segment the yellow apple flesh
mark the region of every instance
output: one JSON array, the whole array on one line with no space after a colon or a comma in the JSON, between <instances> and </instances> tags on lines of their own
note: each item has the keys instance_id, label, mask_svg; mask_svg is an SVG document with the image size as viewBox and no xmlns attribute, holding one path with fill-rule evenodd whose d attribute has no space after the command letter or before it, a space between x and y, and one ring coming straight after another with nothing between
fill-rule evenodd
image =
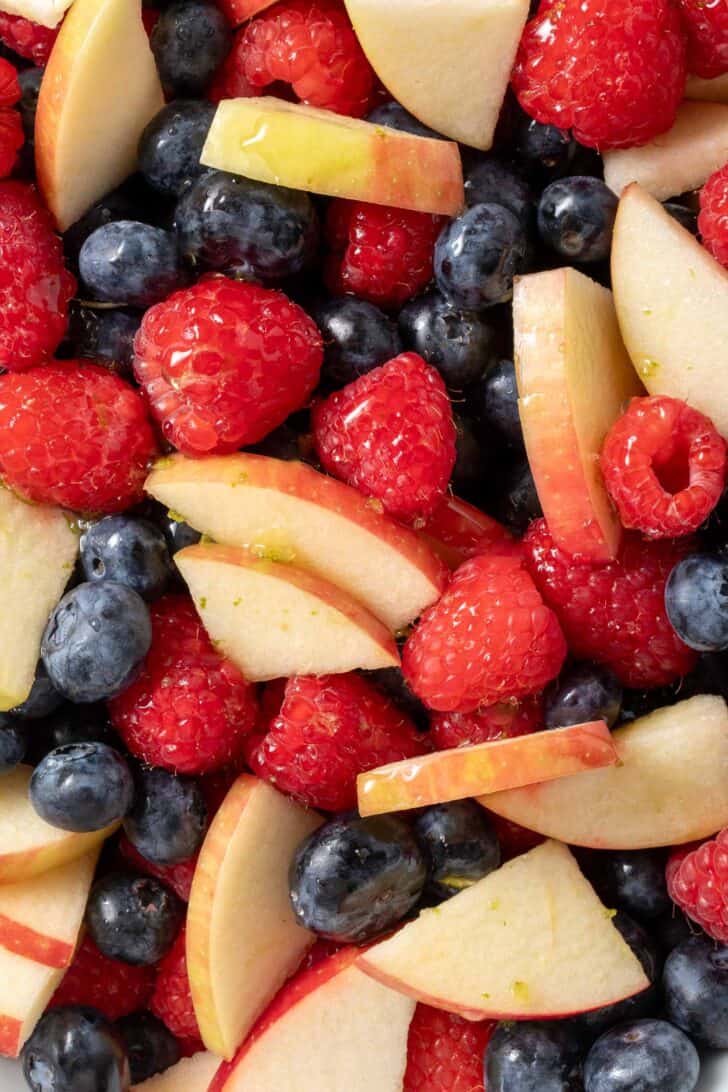
<instances>
[{"instance_id":1,"label":"yellow apple flesh","mask_svg":"<svg viewBox=\"0 0 728 1092\"><path fill-rule=\"evenodd\" d=\"M150 1078L141 1084L133 1086L133 1092L207 1092L211 1081L220 1065L220 1059L208 1052L201 1052L190 1057L182 1059L172 1067Z\"/></svg>"},{"instance_id":2,"label":"yellow apple flesh","mask_svg":"<svg viewBox=\"0 0 728 1092\"><path fill-rule=\"evenodd\" d=\"M0 1056L17 1057L25 1041L31 1034L63 977L65 970L46 966L0 947Z\"/></svg>"},{"instance_id":3,"label":"yellow apple flesh","mask_svg":"<svg viewBox=\"0 0 728 1092\"><path fill-rule=\"evenodd\" d=\"M711 79L703 79L690 75L686 81L685 95L686 99L694 101L704 101L718 103L728 103L728 74Z\"/></svg>"}]
</instances>

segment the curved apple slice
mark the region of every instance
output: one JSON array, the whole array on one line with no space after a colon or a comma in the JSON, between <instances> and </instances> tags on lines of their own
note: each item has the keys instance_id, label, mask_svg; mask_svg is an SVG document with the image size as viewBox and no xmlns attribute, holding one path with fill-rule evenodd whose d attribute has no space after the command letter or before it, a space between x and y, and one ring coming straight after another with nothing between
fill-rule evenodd
<instances>
[{"instance_id":1,"label":"curved apple slice","mask_svg":"<svg viewBox=\"0 0 728 1092\"><path fill-rule=\"evenodd\" d=\"M685 91L685 98L692 101L703 101L717 103L728 103L728 73L712 79L704 79L691 75L687 79Z\"/></svg>"},{"instance_id":2,"label":"curved apple slice","mask_svg":"<svg viewBox=\"0 0 728 1092\"><path fill-rule=\"evenodd\" d=\"M467 502L448 493L429 518L424 521L417 521L417 533L452 570L479 553L495 547L509 550L518 546L509 531L495 519Z\"/></svg>"},{"instance_id":3,"label":"curved apple slice","mask_svg":"<svg viewBox=\"0 0 728 1092\"><path fill-rule=\"evenodd\" d=\"M220 1059L209 1052L200 1052L190 1057L182 1059L172 1067L150 1078L141 1084L133 1086L133 1092L208 1092L209 1085L220 1065Z\"/></svg>"},{"instance_id":4,"label":"curved apple slice","mask_svg":"<svg viewBox=\"0 0 728 1092\"><path fill-rule=\"evenodd\" d=\"M278 0L220 0L220 6L225 13L232 26L238 26L245 22L249 19L272 6Z\"/></svg>"},{"instance_id":5,"label":"curved apple slice","mask_svg":"<svg viewBox=\"0 0 728 1092\"><path fill-rule=\"evenodd\" d=\"M66 10L70 7L73 0L2 0L2 11L24 18L49 28L55 28L61 20Z\"/></svg>"}]
</instances>

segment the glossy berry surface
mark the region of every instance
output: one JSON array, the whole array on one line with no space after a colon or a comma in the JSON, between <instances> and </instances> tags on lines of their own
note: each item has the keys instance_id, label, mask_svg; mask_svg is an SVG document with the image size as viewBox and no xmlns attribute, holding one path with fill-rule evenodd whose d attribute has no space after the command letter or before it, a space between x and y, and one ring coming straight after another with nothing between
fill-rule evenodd
<instances>
[{"instance_id":1,"label":"glossy berry surface","mask_svg":"<svg viewBox=\"0 0 728 1092\"><path fill-rule=\"evenodd\" d=\"M122 1039L129 1062L131 1081L136 1085L176 1064L181 1055L178 1041L159 1019L147 1012L136 1012L122 1018L117 1024L117 1030Z\"/></svg>"},{"instance_id":2,"label":"glossy berry surface","mask_svg":"<svg viewBox=\"0 0 728 1092\"><path fill-rule=\"evenodd\" d=\"M724 266L728 266L728 168L722 167L710 176L700 192L700 209L698 217L698 226L703 244L716 259Z\"/></svg>"},{"instance_id":3,"label":"glossy berry surface","mask_svg":"<svg viewBox=\"0 0 728 1092\"><path fill-rule=\"evenodd\" d=\"M171 948L157 968L157 976L149 1007L152 1011L178 1039L200 1039L200 1034L191 995L186 958L186 931L183 926Z\"/></svg>"},{"instance_id":4,"label":"glossy berry surface","mask_svg":"<svg viewBox=\"0 0 728 1092\"><path fill-rule=\"evenodd\" d=\"M160 880L177 895L184 902L189 902L192 882L197 862L197 855L175 865L155 865L140 854L124 834L119 841L119 852L121 859L135 871Z\"/></svg>"},{"instance_id":5,"label":"glossy berry surface","mask_svg":"<svg viewBox=\"0 0 728 1092\"><path fill-rule=\"evenodd\" d=\"M670 902L665 879L665 857L660 850L616 850L595 854L586 871L606 905L617 907L641 922L648 923L670 909Z\"/></svg>"},{"instance_id":6,"label":"glossy berry surface","mask_svg":"<svg viewBox=\"0 0 728 1092\"><path fill-rule=\"evenodd\" d=\"M584 1092L661 1092L668 1087L673 1092L694 1092L700 1071L700 1061L694 1045L684 1033L666 1021L653 1019L621 1024L604 1034L591 1048L584 1065Z\"/></svg>"},{"instance_id":7,"label":"glossy berry surface","mask_svg":"<svg viewBox=\"0 0 728 1092\"><path fill-rule=\"evenodd\" d=\"M53 45L57 36L58 30L46 27L23 17L2 12L0 16L0 41L20 56L32 61L36 65L45 65L48 60Z\"/></svg>"},{"instance_id":8,"label":"glossy berry surface","mask_svg":"<svg viewBox=\"0 0 728 1092\"><path fill-rule=\"evenodd\" d=\"M21 97L18 103L18 107L26 140L34 140L35 120L38 96L44 70L40 68L32 68L18 73L18 81L21 92Z\"/></svg>"},{"instance_id":9,"label":"glossy berry surface","mask_svg":"<svg viewBox=\"0 0 728 1092\"><path fill-rule=\"evenodd\" d=\"M136 773L134 802L124 821L124 830L131 843L146 860L159 865L175 865L191 858L199 849L207 828L207 809L201 789L194 780L177 776L163 769L142 769Z\"/></svg>"},{"instance_id":10,"label":"glossy berry surface","mask_svg":"<svg viewBox=\"0 0 728 1092\"><path fill-rule=\"evenodd\" d=\"M87 580L92 583L111 580L131 588L148 601L155 598L164 591L171 575L171 565L166 541L162 531L149 521L120 515L107 517L90 525L81 536L80 547L81 563Z\"/></svg>"},{"instance_id":11,"label":"glossy berry surface","mask_svg":"<svg viewBox=\"0 0 728 1092\"><path fill-rule=\"evenodd\" d=\"M539 234L544 243L569 261L587 263L601 261L609 256L618 199L600 178L573 176L553 182L543 191L538 206L537 218Z\"/></svg>"},{"instance_id":12,"label":"glossy berry surface","mask_svg":"<svg viewBox=\"0 0 728 1092\"><path fill-rule=\"evenodd\" d=\"M75 1006L51 1010L42 1017L22 1051L23 1074L32 1092L125 1092L131 1087L129 1065L120 1035L100 1013L90 1008Z\"/></svg>"},{"instance_id":13,"label":"glossy berry surface","mask_svg":"<svg viewBox=\"0 0 728 1092\"><path fill-rule=\"evenodd\" d=\"M728 71L728 11L724 4L701 0L679 0L683 26L687 34L687 66L689 72L704 79L710 79L721 76Z\"/></svg>"},{"instance_id":14,"label":"glossy berry surface","mask_svg":"<svg viewBox=\"0 0 728 1092\"><path fill-rule=\"evenodd\" d=\"M101 703L96 704L78 705L65 703L56 712L33 724L30 738L32 763L36 764L51 751L69 744L84 743L105 743L118 749L119 741L110 728L105 706Z\"/></svg>"},{"instance_id":15,"label":"glossy berry surface","mask_svg":"<svg viewBox=\"0 0 728 1092\"><path fill-rule=\"evenodd\" d=\"M200 165L200 157L215 111L213 105L203 100L190 100L178 99L168 104L149 122L140 139L138 160L140 171L150 186L166 196L178 196L206 170Z\"/></svg>"},{"instance_id":16,"label":"glossy berry surface","mask_svg":"<svg viewBox=\"0 0 728 1092\"><path fill-rule=\"evenodd\" d=\"M122 220L100 227L87 238L80 251L79 262L81 278L85 287L96 299L106 302L142 308L149 307L182 286L183 280L176 239L172 234L154 226L133 221Z\"/></svg>"},{"instance_id":17,"label":"glossy berry surface","mask_svg":"<svg viewBox=\"0 0 728 1092\"><path fill-rule=\"evenodd\" d=\"M25 701L11 710L12 715L28 720L35 720L47 717L54 713L63 703L63 697L55 688L49 678L42 660L39 660L31 689Z\"/></svg>"},{"instance_id":18,"label":"glossy berry surface","mask_svg":"<svg viewBox=\"0 0 728 1092\"><path fill-rule=\"evenodd\" d=\"M377 307L367 301L351 297L341 297L328 300L314 310L314 318L323 338L324 350L324 361L322 371L322 381L334 388L344 386L398 355L403 347L397 327L393 320Z\"/></svg>"},{"instance_id":19,"label":"glossy berry surface","mask_svg":"<svg viewBox=\"0 0 728 1092\"><path fill-rule=\"evenodd\" d=\"M705 936L694 936L682 942L671 952L666 961L663 976L663 990L667 1018L697 1042L716 1049L728 1049L728 947Z\"/></svg>"},{"instance_id":20,"label":"glossy berry surface","mask_svg":"<svg viewBox=\"0 0 728 1092\"><path fill-rule=\"evenodd\" d=\"M402 1092L485 1092L483 1084L483 1055L495 1026L492 1021L472 1022L459 1016L418 1003L409 1031L407 1047L407 1065Z\"/></svg>"},{"instance_id":21,"label":"glossy berry surface","mask_svg":"<svg viewBox=\"0 0 728 1092\"><path fill-rule=\"evenodd\" d=\"M468 165L464 175L465 199L469 207L479 204L499 204L510 210L526 229L529 225L532 209L530 185L514 165L490 153L476 158Z\"/></svg>"},{"instance_id":22,"label":"glossy berry surface","mask_svg":"<svg viewBox=\"0 0 728 1092\"><path fill-rule=\"evenodd\" d=\"M434 713L431 718L431 738L437 750L489 742L501 739L513 738L543 729L543 705L539 696L518 701L514 700L500 702L489 706L482 706L473 712L465 713L454 712Z\"/></svg>"},{"instance_id":23,"label":"glossy berry surface","mask_svg":"<svg viewBox=\"0 0 728 1092\"><path fill-rule=\"evenodd\" d=\"M480 378L491 360L495 349L496 333L492 325L479 313L460 309L435 290L408 302L399 314L399 329L406 348L417 353L438 370L449 389L459 391Z\"/></svg>"},{"instance_id":24,"label":"glossy berry surface","mask_svg":"<svg viewBox=\"0 0 728 1092\"><path fill-rule=\"evenodd\" d=\"M619 717L623 690L618 680L610 670L602 665L586 663L575 663L567 667L558 678L546 690L544 702L544 716L546 728L557 728L604 719L611 728Z\"/></svg>"},{"instance_id":25,"label":"glossy berry surface","mask_svg":"<svg viewBox=\"0 0 728 1092\"><path fill-rule=\"evenodd\" d=\"M141 314L137 311L113 308L98 309L84 306L74 302L71 306L67 339L73 358L84 358L101 363L126 379L130 376L133 357L133 341L141 321Z\"/></svg>"},{"instance_id":26,"label":"glossy berry surface","mask_svg":"<svg viewBox=\"0 0 728 1092\"><path fill-rule=\"evenodd\" d=\"M526 234L519 220L510 210L496 203L475 205L445 226L436 243L434 267L438 289L457 307L468 310L481 310L511 299L514 276L524 271L526 255Z\"/></svg>"},{"instance_id":27,"label":"glossy berry surface","mask_svg":"<svg viewBox=\"0 0 728 1092\"><path fill-rule=\"evenodd\" d=\"M581 1092L581 1047L577 1035L565 1022L557 1021L543 1023L523 1021L515 1023L499 1023L485 1052L485 1085L489 1092Z\"/></svg>"},{"instance_id":28,"label":"glossy berry surface","mask_svg":"<svg viewBox=\"0 0 728 1092\"><path fill-rule=\"evenodd\" d=\"M83 937L70 965L48 1006L53 1008L72 1005L89 1006L99 1011L109 1020L115 1021L145 1007L151 994L154 983L155 972L153 967L139 966L109 958L100 951L87 932Z\"/></svg>"},{"instance_id":29,"label":"glossy berry surface","mask_svg":"<svg viewBox=\"0 0 728 1092\"><path fill-rule=\"evenodd\" d=\"M95 883L90 895L86 913L86 924L92 938L104 955L131 964L145 966L157 963L171 948L183 916L183 905L178 898L157 880L132 874L110 873Z\"/></svg>"},{"instance_id":30,"label":"glossy berry surface","mask_svg":"<svg viewBox=\"0 0 728 1092\"><path fill-rule=\"evenodd\" d=\"M422 123L396 101L388 101L378 106L370 112L367 119L370 123L383 126L407 133L432 139L442 139L441 135Z\"/></svg>"},{"instance_id":31,"label":"glossy berry surface","mask_svg":"<svg viewBox=\"0 0 728 1092\"><path fill-rule=\"evenodd\" d=\"M497 838L483 808L470 799L458 802L430 807L417 816L414 825L415 834L426 853L429 865L428 880L428 891L438 898L447 899L481 879L500 865L500 850Z\"/></svg>"},{"instance_id":32,"label":"glossy berry surface","mask_svg":"<svg viewBox=\"0 0 728 1092\"><path fill-rule=\"evenodd\" d=\"M550 124L543 123L524 115L515 132L515 146L518 159L528 169L538 171L547 176L559 175L567 172L576 152L576 144L569 131Z\"/></svg>"},{"instance_id":33,"label":"glossy berry surface","mask_svg":"<svg viewBox=\"0 0 728 1092\"><path fill-rule=\"evenodd\" d=\"M666 868L667 889L670 897L692 921L696 922L710 937L724 943L728 942L728 831L724 830L715 837L694 848L678 848L672 854Z\"/></svg>"},{"instance_id":34,"label":"glossy berry surface","mask_svg":"<svg viewBox=\"0 0 728 1092\"><path fill-rule=\"evenodd\" d=\"M478 386L477 393L477 410L484 427L495 432L499 438L512 448L520 451L523 447L523 434L518 407L518 392L514 361L507 359L502 359L489 369Z\"/></svg>"},{"instance_id":35,"label":"glossy berry surface","mask_svg":"<svg viewBox=\"0 0 728 1092\"><path fill-rule=\"evenodd\" d=\"M52 826L71 831L84 832L99 830L123 818L131 806L134 796L134 785L128 765L119 753L104 743L77 743L60 747L50 752L33 771L29 792L31 802L36 812Z\"/></svg>"},{"instance_id":36,"label":"glossy berry surface","mask_svg":"<svg viewBox=\"0 0 728 1092\"><path fill-rule=\"evenodd\" d=\"M702 651L714 651L728 648L728 559L720 555L704 554L692 554L679 562L672 571L665 592L665 601L668 618L676 633L689 647Z\"/></svg>"},{"instance_id":37,"label":"glossy berry surface","mask_svg":"<svg viewBox=\"0 0 728 1092\"><path fill-rule=\"evenodd\" d=\"M24 759L28 748L27 730L21 721L3 714L0 717L0 775L14 768Z\"/></svg>"},{"instance_id":38,"label":"glossy berry surface","mask_svg":"<svg viewBox=\"0 0 728 1092\"><path fill-rule=\"evenodd\" d=\"M497 491L492 497L489 510L517 537L523 536L533 521L541 518L543 514L531 468L526 458L518 458L503 469L497 484Z\"/></svg>"},{"instance_id":39,"label":"glossy berry surface","mask_svg":"<svg viewBox=\"0 0 728 1092\"><path fill-rule=\"evenodd\" d=\"M225 16L211 0L175 0L161 12L152 33L150 41L161 79L166 89L178 96L185 95L193 96L203 92L227 54L231 44L231 33Z\"/></svg>"}]
</instances>

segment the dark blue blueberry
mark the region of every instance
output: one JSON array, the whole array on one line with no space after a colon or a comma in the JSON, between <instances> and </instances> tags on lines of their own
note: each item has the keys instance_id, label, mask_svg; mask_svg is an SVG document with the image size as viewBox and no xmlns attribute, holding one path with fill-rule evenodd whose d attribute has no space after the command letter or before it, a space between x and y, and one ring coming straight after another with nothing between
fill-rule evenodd
<instances>
[{"instance_id":1,"label":"dark blue blueberry","mask_svg":"<svg viewBox=\"0 0 728 1092\"><path fill-rule=\"evenodd\" d=\"M568 131L547 124L543 124L524 115L517 128L515 139L515 148L517 156L529 171L536 170L549 177L566 173L575 154L576 144Z\"/></svg>"},{"instance_id":2,"label":"dark blue blueberry","mask_svg":"<svg viewBox=\"0 0 728 1092\"><path fill-rule=\"evenodd\" d=\"M542 511L535 484L528 461L522 460L504 468L496 482L498 489L492 501L493 514L517 535L524 534L531 521L542 516Z\"/></svg>"},{"instance_id":3,"label":"dark blue blueberry","mask_svg":"<svg viewBox=\"0 0 728 1092\"><path fill-rule=\"evenodd\" d=\"M390 814L368 818L343 817L332 820L316 831L299 846L290 869L290 897L294 913L302 925L322 936L341 943L362 943L388 930L409 913L421 896L427 876L427 868L423 853L409 826L399 818Z\"/></svg>"},{"instance_id":4,"label":"dark blue blueberry","mask_svg":"<svg viewBox=\"0 0 728 1092\"><path fill-rule=\"evenodd\" d=\"M121 819L128 813L134 799L134 785L130 770L123 756L104 743L88 742L67 744L52 751L44 757L35 769L31 778L29 792L31 802L36 812L50 825L64 830L82 833L100 830Z\"/></svg>"},{"instance_id":5,"label":"dark blue blueberry","mask_svg":"<svg viewBox=\"0 0 728 1092\"><path fill-rule=\"evenodd\" d=\"M18 80L21 92L21 98L17 106L21 117L25 138L29 141L34 141L35 118L40 87L44 72L44 68L30 68L18 73Z\"/></svg>"},{"instance_id":6,"label":"dark blue blueberry","mask_svg":"<svg viewBox=\"0 0 728 1092\"><path fill-rule=\"evenodd\" d=\"M438 238L435 248L435 275L440 291L458 307L467 310L480 310L512 299L513 278L523 270L527 252L526 235L521 224L511 211L498 204L481 204L472 207L445 227Z\"/></svg>"},{"instance_id":7,"label":"dark blue blueberry","mask_svg":"<svg viewBox=\"0 0 728 1092\"><path fill-rule=\"evenodd\" d=\"M684 559L675 566L667 582L665 593L665 602L668 618L679 637L687 644L698 651L711 652L728 649L728 557L708 554L694 554Z\"/></svg>"},{"instance_id":8,"label":"dark blue blueberry","mask_svg":"<svg viewBox=\"0 0 728 1092\"><path fill-rule=\"evenodd\" d=\"M454 412L453 419L456 430L456 460L451 479L451 483L455 492L465 499L477 504L488 471L489 461L489 452L478 424L462 414Z\"/></svg>"},{"instance_id":9,"label":"dark blue blueberry","mask_svg":"<svg viewBox=\"0 0 728 1092\"><path fill-rule=\"evenodd\" d=\"M691 922L687 918L674 904L668 911L655 920L650 922L651 934L659 945L664 956L666 956L681 943L691 937L699 934L698 926Z\"/></svg>"},{"instance_id":10,"label":"dark blue blueberry","mask_svg":"<svg viewBox=\"0 0 728 1092\"><path fill-rule=\"evenodd\" d=\"M433 130L419 121L396 101L390 101L375 108L369 115L367 120L372 123L426 138L442 139L442 135Z\"/></svg>"},{"instance_id":11,"label":"dark blue blueberry","mask_svg":"<svg viewBox=\"0 0 728 1092\"><path fill-rule=\"evenodd\" d=\"M609 256L614 223L618 202L616 195L601 180L586 176L574 176L552 182L543 192L538 207L537 219L540 236L545 243L560 255L572 261L587 263L602 261Z\"/></svg>"},{"instance_id":12,"label":"dark blue blueberry","mask_svg":"<svg viewBox=\"0 0 728 1092\"><path fill-rule=\"evenodd\" d=\"M453 803L429 807L418 816L414 824L415 833L427 856L429 865L427 889L440 899L447 899L481 879L497 868L500 863L500 846L496 835L483 809L471 799Z\"/></svg>"},{"instance_id":13,"label":"dark blue blueberry","mask_svg":"<svg viewBox=\"0 0 728 1092\"><path fill-rule=\"evenodd\" d=\"M88 237L99 228L113 222L142 219L148 223L147 216L141 216L140 203L134 190L128 184L124 184L111 192L92 206L84 215L65 232L63 237L64 249L68 264L73 268L77 268L81 248Z\"/></svg>"},{"instance_id":14,"label":"dark blue blueberry","mask_svg":"<svg viewBox=\"0 0 728 1092\"><path fill-rule=\"evenodd\" d=\"M531 218L532 204L529 184L515 166L492 154L487 154L475 158L465 171L464 181L466 202L469 207L479 204L497 204L508 208L517 218L524 228L528 228Z\"/></svg>"},{"instance_id":15,"label":"dark blue blueberry","mask_svg":"<svg viewBox=\"0 0 728 1092\"><path fill-rule=\"evenodd\" d=\"M174 0L161 14L153 30L150 41L162 82L166 90L176 96L197 96L202 94L229 51L232 43L232 34L225 15L211 0Z\"/></svg>"},{"instance_id":16,"label":"dark blue blueberry","mask_svg":"<svg viewBox=\"0 0 728 1092\"><path fill-rule=\"evenodd\" d=\"M176 1064L181 1054L179 1042L160 1020L150 1013L140 1011L121 1018L115 1025L122 1039L129 1062L132 1084L135 1086Z\"/></svg>"},{"instance_id":17,"label":"dark blue blueberry","mask_svg":"<svg viewBox=\"0 0 728 1092\"><path fill-rule=\"evenodd\" d=\"M403 711L414 721L416 727L423 732L429 730L430 724L430 713L409 687L400 668L393 668L375 669L367 673L367 677L373 683Z\"/></svg>"},{"instance_id":18,"label":"dark blue blueberry","mask_svg":"<svg viewBox=\"0 0 728 1092\"><path fill-rule=\"evenodd\" d=\"M702 935L689 938L676 947L667 958L663 974L663 989L666 1013L669 1020L693 1038L706 1046L718 1049L728 1049L728 946L717 943L708 937Z\"/></svg>"},{"instance_id":19,"label":"dark blue blueberry","mask_svg":"<svg viewBox=\"0 0 728 1092\"><path fill-rule=\"evenodd\" d=\"M584 1065L584 1092L686 1092L693 1092L697 1084L700 1071L700 1060L694 1045L683 1032L665 1020L646 1019L618 1025L600 1037L590 1050Z\"/></svg>"},{"instance_id":20,"label":"dark blue blueberry","mask_svg":"<svg viewBox=\"0 0 728 1092\"><path fill-rule=\"evenodd\" d=\"M143 132L139 146L139 169L149 184L155 189L168 196L178 196L206 170L200 164L200 155L216 109L210 102L195 100L178 100L167 105L155 116Z\"/></svg>"},{"instance_id":21,"label":"dark blue blueberry","mask_svg":"<svg viewBox=\"0 0 728 1092\"><path fill-rule=\"evenodd\" d=\"M12 709L11 713L18 717L32 720L44 718L56 711L63 704L64 698L53 685L46 670L44 663L41 659L37 665L34 680L30 691L25 701Z\"/></svg>"},{"instance_id":22,"label":"dark blue blueberry","mask_svg":"<svg viewBox=\"0 0 728 1092\"><path fill-rule=\"evenodd\" d=\"M32 1092L128 1092L131 1081L129 1064L119 1032L96 1009L80 1006L52 1008L43 1015L22 1050L21 1057L25 1079Z\"/></svg>"},{"instance_id":23,"label":"dark blue blueberry","mask_svg":"<svg viewBox=\"0 0 728 1092\"><path fill-rule=\"evenodd\" d=\"M149 521L120 515L106 517L88 526L80 539L80 560L88 582L113 581L131 588L146 600L152 600L163 593L172 574L169 552L163 532Z\"/></svg>"},{"instance_id":24,"label":"dark blue blueberry","mask_svg":"<svg viewBox=\"0 0 728 1092\"><path fill-rule=\"evenodd\" d=\"M314 310L314 318L323 336L324 348L324 362L322 370L322 380L334 388L342 387L395 357L402 351L402 343L395 323L377 307L366 301L352 297L342 297L326 301Z\"/></svg>"},{"instance_id":25,"label":"dark blue blueberry","mask_svg":"<svg viewBox=\"0 0 728 1092\"><path fill-rule=\"evenodd\" d=\"M183 275L175 235L151 225L131 220L122 220L100 227L87 238L80 251L79 264L81 277L87 288L101 301L142 308L146 308L163 299L183 285Z\"/></svg>"},{"instance_id":26,"label":"dark blue blueberry","mask_svg":"<svg viewBox=\"0 0 728 1092\"><path fill-rule=\"evenodd\" d=\"M479 415L485 429L491 430L510 447L519 450L523 450L523 435L518 405L518 392L514 362L504 358L488 371L478 386L477 395L477 407Z\"/></svg>"},{"instance_id":27,"label":"dark blue blueberry","mask_svg":"<svg viewBox=\"0 0 728 1092\"><path fill-rule=\"evenodd\" d=\"M5 714L0 714L0 776L18 765L25 758L28 747L28 727L23 722Z\"/></svg>"},{"instance_id":28,"label":"dark blue blueberry","mask_svg":"<svg viewBox=\"0 0 728 1092\"><path fill-rule=\"evenodd\" d=\"M276 281L298 274L309 265L318 248L318 219L308 194L247 179L220 171L211 171L197 180L183 195L176 208L175 221L182 251L188 258L204 267L264 281Z\"/></svg>"},{"instance_id":29,"label":"dark blue blueberry","mask_svg":"<svg viewBox=\"0 0 728 1092\"><path fill-rule=\"evenodd\" d=\"M641 921L648 922L669 910L672 904L667 892L665 876L665 856L661 850L640 850L636 851L617 850L594 853L587 867L590 878L605 902L611 906L616 906Z\"/></svg>"},{"instance_id":30,"label":"dark blue blueberry","mask_svg":"<svg viewBox=\"0 0 728 1092\"><path fill-rule=\"evenodd\" d=\"M200 542L202 535L183 520L170 513L167 518L163 527L170 555L173 556L178 552L188 546L195 545Z\"/></svg>"},{"instance_id":31,"label":"dark blue blueberry","mask_svg":"<svg viewBox=\"0 0 728 1092\"><path fill-rule=\"evenodd\" d=\"M399 315L399 328L405 347L419 354L438 370L449 388L458 391L479 379L492 361L495 349L496 333L494 326L479 313L460 309L435 290L408 302Z\"/></svg>"},{"instance_id":32,"label":"dark blue blueberry","mask_svg":"<svg viewBox=\"0 0 728 1092\"><path fill-rule=\"evenodd\" d=\"M172 865L188 860L199 850L207 828L207 810L202 792L197 782L190 778L177 776L164 769L139 769L136 776L134 803L123 824L128 838L143 857L157 865Z\"/></svg>"},{"instance_id":33,"label":"dark blue blueberry","mask_svg":"<svg viewBox=\"0 0 728 1092\"><path fill-rule=\"evenodd\" d=\"M622 688L613 672L601 665L586 662L569 664L557 679L548 686L545 695L544 713L546 728L557 728L599 720L605 720L610 728L615 724L619 716L622 697Z\"/></svg>"},{"instance_id":34,"label":"dark blue blueberry","mask_svg":"<svg viewBox=\"0 0 728 1092\"><path fill-rule=\"evenodd\" d=\"M120 309L87 307L74 301L71 305L68 339L72 356L91 359L108 365L113 370L127 377L131 375L133 356L133 342L141 322L141 313Z\"/></svg>"},{"instance_id":35,"label":"dark blue blueberry","mask_svg":"<svg viewBox=\"0 0 728 1092\"><path fill-rule=\"evenodd\" d=\"M671 217L692 234L698 236L697 213L694 211L680 204L672 202L665 202L663 205L665 211L669 213Z\"/></svg>"},{"instance_id":36,"label":"dark blue blueberry","mask_svg":"<svg viewBox=\"0 0 728 1092\"><path fill-rule=\"evenodd\" d=\"M64 596L52 613L42 639L41 654L50 679L58 691L71 701L78 703L89 703L108 699L122 692L134 678L151 645L151 624L147 607L139 595L131 589L109 580L97 584L85 583L78 585Z\"/></svg>"},{"instance_id":37,"label":"dark blue blueberry","mask_svg":"<svg viewBox=\"0 0 728 1092\"><path fill-rule=\"evenodd\" d=\"M310 421L307 413L302 413L290 418L270 433L259 443L251 446L250 451L256 454L286 461L302 461L318 467L317 459L310 432Z\"/></svg>"},{"instance_id":38,"label":"dark blue blueberry","mask_svg":"<svg viewBox=\"0 0 728 1092\"><path fill-rule=\"evenodd\" d=\"M485 1085L489 1092L582 1092L581 1075L581 1047L579 1037L569 1025L563 1022L506 1022L498 1024L486 1050L484 1063Z\"/></svg>"},{"instance_id":39,"label":"dark blue blueberry","mask_svg":"<svg viewBox=\"0 0 728 1092\"><path fill-rule=\"evenodd\" d=\"M158 962L171 948L184 917L184 904L164 884L153 878L127 873L111 873L96 882L92 889L86 911L86 924L93 940L106 956L135 965L151 965Z\"/></svg>"},{"instance_id":40,"label":"dark blue blueberry","mask_svg":"<svg viewBox=\"0 0 728 1092\"><path fill-rule=\"evenodd\" d=\"M47 718L33 725L29 740L29 760L36 765L51 751L69 744L84 743L104 743L119 750L122 744L111 728L105 705L101 703L92 705L74 705L66 702L63 707Z\"/></svg>"}]
</instances>

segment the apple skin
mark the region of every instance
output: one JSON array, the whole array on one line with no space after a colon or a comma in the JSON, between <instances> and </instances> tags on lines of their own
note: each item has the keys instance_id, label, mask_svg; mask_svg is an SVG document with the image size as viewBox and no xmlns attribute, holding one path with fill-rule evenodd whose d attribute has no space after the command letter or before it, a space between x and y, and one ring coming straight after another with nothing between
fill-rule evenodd
<instances>
[{"instance_id":1,"label":"apple skin","mask_svg":"<svg viewBox=\"0 0 728 1092\"><path fill-rule=\"evenodd\" d=\"M220 6L233 27L240 25L273 5L278 0L220 0Z\"/></svg>"},{"instance_id":2,"label":"apple skin","mask_svg":"<svg viewBox=\"0 0 728 1092\"><path fill-rule=\"evenodd\" d=\"M29 1037L64 975L65 970L46 966L0 947L0 1042L0 1054L9 1057L17 1057L25 1041Z\"/></svg>"},{"instance_id":3,"label":"apple skin","mask_svg":"<svg viewBox=\"0 0 728 1092\"><path fill-rule=\"evenodd\" d=\"M689 74L686 84L685 95L686 99L693 101L704 101L716 103L728 103L728 74L711 79L703 79Z\"/></svg>"},{"instance_id":4,"label":"apple skin","mask_svg":"<svg viewBox=\"0 0 728 1092\"><path fill-rule=\"evenodd\" d=\"M453 570L465 561L492 547L508 547L515 542L507 529L496 520L469 503L451 494L447 494L441 503L427 520L417 522L417 531L422 540Z\"/></svg>"}]
</instances>

